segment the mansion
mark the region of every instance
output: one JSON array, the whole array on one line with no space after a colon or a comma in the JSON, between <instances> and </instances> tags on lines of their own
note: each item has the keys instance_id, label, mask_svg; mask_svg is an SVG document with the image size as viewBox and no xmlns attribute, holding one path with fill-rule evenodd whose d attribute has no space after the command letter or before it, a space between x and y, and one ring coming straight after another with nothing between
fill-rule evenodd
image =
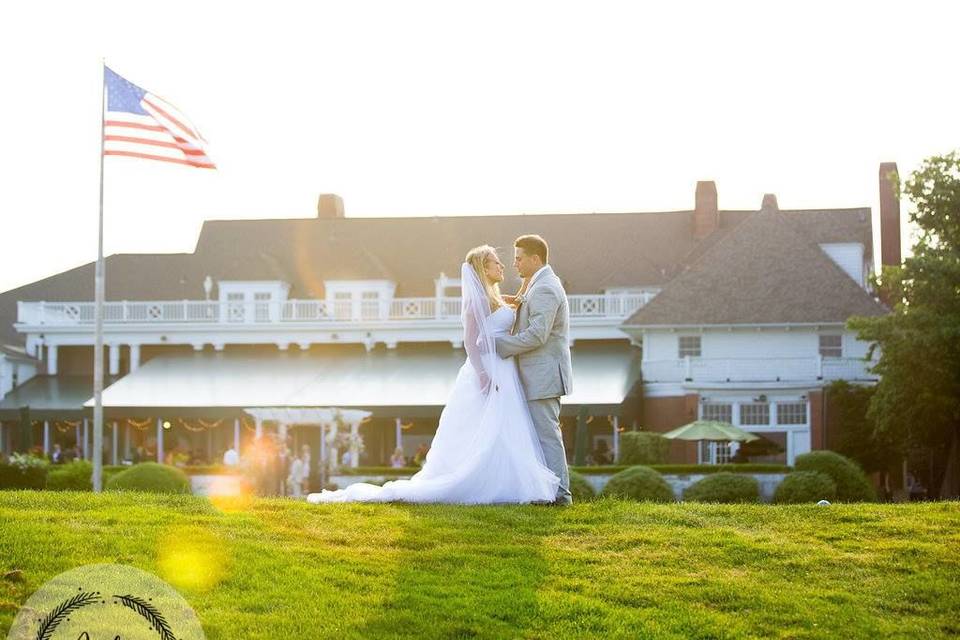
<instances>
[{"instance_id":1,"label":"mansion","mask_svg":"<svg viewBox=\"0 0 960 640\"><path fill-rule=\"evenodd\" d=\"M550 263L568 290L575 391L563 399L562 423L568 454L572 456L577 415L586 411L592 450L602 441L617 453L621 431L637 429L663 432L701 417L727 421L762 436L769 447L746 460L788 464L805 451L827 447L832 437L823 386L840 379L868 385L875 382L865 344L844 327L847 318L888 313L869 286L875 258L871 208L780 210L775 197L767 194L758 210L720 210L714 182L699 182L692 210L649 213L349 218L339 196L321 195L315 219L207 220L192 254L119 254L106 257L104 436L107 463L129 459L138 448L161 460L174 449L216 462L229 446L240 451L266 429L290 433L296 444L322 448L316 421L329 421L330 408L340 408L353 435L351 464L383 465L397 446L410 458L421 444L428 444L464 356L460 318L459 267L468 248L485 243L500 248L503 262L511 263L514 237L536 232L550 243ZM32 445L89 448L91 437L95 265L91 263L0 294L0 451ZM900 207L885 179L893 164L880 167L880 264L900 264ZM675 443L675 462L723 463L737 453L734 446ZM502 290L512 294L520 283L510 268Z\"/></svg>"}]
</instances>

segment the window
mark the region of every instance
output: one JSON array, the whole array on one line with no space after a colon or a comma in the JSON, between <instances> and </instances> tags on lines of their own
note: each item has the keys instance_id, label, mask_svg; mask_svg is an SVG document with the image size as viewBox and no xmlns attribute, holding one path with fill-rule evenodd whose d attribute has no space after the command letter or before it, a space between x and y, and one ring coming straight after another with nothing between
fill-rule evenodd
<instances>
[{"instance_id":1,"label":"window","mask_svg":"<svg viewBox=\"0 0 960 640\"><path fill-rule=\"evenodd\" d=\"M740 405L740 421L741 425L768 425L770 421L770 407L768 403L745 403Z\"/></svg>"},{"instance_id":2,"label":"window","mask_svg":"<svg viewBox=\"0 0 960 640\"><path fill-rule=\"evenodd\" d=\"M763 433L755 433L760 439L745 443L741 443L735 457L737 461L760 464L787 464L787 432L765 432Z\"/></svg>"},{"instance_id":3,"label":"window","mask_svg":"<svg viewBox=\"0 0 960 640\"><path fill-rule=\"evenodd\" d=\"M819 352L822 357L829 358L838 358L842 356L842 335L819 335Z\"/></svg>"},{"instance_id":4,"label":"window","mask_svg":"<svg viewBox=\"0 0 960 640\"><path fill-rule=\"evenodd\" d=\"M777 408L777 423L780 425L805 425L807 422L806 402L793 402L791 403L778 403Z\"/></svg>"},{"instance_id":5,"label":"window","mask_svg":"<svg viewBox=\"0 0 960 640\"><path fill-rule=\"evenodd\" d=\"M725 442L719 442L701 441L699 444L699 464L723 464L728 463L732 460L731 443Z\"/></svg>"},{"instance_id":6,"label":"window","mask_svg":"<svg viewBox=\"0 0 960 640\"><path fill-rule=\"evenodd\" d=\"M732 423L732 405L724 403L704 403L702 406L702 414L701 416L703 420L714 420L728 423Z\"/></svg>"},{"instance_id":7,"label":"window","mask_svg":"<svg viewBox=\"0 0 960 640\"><path fill-rule=\"evenodd\" d=\"M244 302L245 296L243 292L231 292L226 294L226 299L228 303L227 308L227 318L229 322L244 322Z\"/></svg>"},{"instance_id":8,"label":"window","mask_svg":"<svg viewBox=\"0 0 960 640\"><path fill-rule=\"evenodd\" d=\"M375 290L362 291L361 314L364 319L371 319L378 318L380 314L380 305L379 301L380 297L380 292Z\"/></svg>"},{"instance_id":9,"label":"window","mask_svg":"<svg viewBox=\"0 0 960 640\"><path fill-rule=\"evenodd\" d=\"M701 336L680 336L678 344L678 357L682 359L688 356L693 357L701 357Z\"/></svg>"},{"instance_id":10,"label":"window","mask_svg":"<svg viewBox=\"0 0 960 640\"><path fill-rule=\"evenodd\" d=\"M272 296L270 292L254 292L255 308L255 317L256 321L261 322L266 321L270 319L270 303Z\"/></svg>"}]
</instances>

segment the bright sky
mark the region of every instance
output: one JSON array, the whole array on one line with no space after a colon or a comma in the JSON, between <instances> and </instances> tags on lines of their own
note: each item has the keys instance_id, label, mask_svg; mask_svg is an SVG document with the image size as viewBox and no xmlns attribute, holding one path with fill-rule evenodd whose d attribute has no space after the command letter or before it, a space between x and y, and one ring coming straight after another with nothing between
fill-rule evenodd
<instances>
[{"instance_id":1,"label":"bright sky","mask_svg":"<svg viewBox=\"0 0 960 640\"><path fill-rule=\"evenodd\" d=\"M927 156L960 147L955 43L960 4L943 2L672 2L668 3L612 2L299 2L221 3L171 0L160 6L123 2L18 2L5 5L0 22L2 158L0 292L96 259L102 56L119 74L178 105L200 128L220 169L214 172L127 159L106 159L106 252L191 252L204 218L313 217L319 192L339 193L349 216L386 216L665 210L692 208L696 180L716 180L721 208L758 208L765 192L777 193L781 208L876 206L878 163L895 160L905 175Z\"/></svg>"}]
</instances>

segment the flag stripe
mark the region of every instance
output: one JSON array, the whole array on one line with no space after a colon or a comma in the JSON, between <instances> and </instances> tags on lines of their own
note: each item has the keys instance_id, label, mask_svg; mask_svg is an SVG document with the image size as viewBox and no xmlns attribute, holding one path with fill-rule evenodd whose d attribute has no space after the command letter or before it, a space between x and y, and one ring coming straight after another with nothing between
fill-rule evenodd
<instances>
[{"instance_id":1,"label":"flag stripe","mask_svg":"<svg viewBox=\"0 0 960 640\"><path fill-rule=\"evenodd\" d=\"M187 165L200 168L215 168L215 165L210 162L203 162L186 159L181 159L143 153L126 151L112 150L106 150L103 155L123 156L162 161Z\"/></svg>"},{"instance_id":2,"label":"flag stripe","mask_svg":"<svg viewBox=\"0 0 960 640\"><path fill-rule=\"evenodd\" d=\"M161 117L166 119L184 132L184 134L194 139L198 139L198 135L189 127L146 98L144 98L143 102L158 113Z\"/></svg>"},{"instance_id":3,"label":"flag stripe","mask_svg":"<svg viewBox=\"0 0 960 640\"><path fill-rule=\"evenodd\" d=\"M105 140L109 141L128 142L145 144L178 149L187 155L206 156L202 150L194 148L190 148L183 144L178 142L170 142L127 136L106 135Z\"/></svg>"},{"instance_id":4,"label":"flag stripe","mask_svg":"<svg viewBox=\"0 0 960 640\"><path fill-rule=\"evenodd\" d=\"M132 122L128 122L116 120L107 120L103 123L108 127L112 126L134 128L152 131L164 132L168 131L164 127L157 125L150 125Z\"/></svg>"}]
</instances>

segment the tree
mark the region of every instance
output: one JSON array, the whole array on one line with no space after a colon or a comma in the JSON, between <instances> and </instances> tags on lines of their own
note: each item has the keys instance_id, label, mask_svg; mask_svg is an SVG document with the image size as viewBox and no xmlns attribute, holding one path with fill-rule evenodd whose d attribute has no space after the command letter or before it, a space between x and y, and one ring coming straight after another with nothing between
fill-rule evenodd
<instances>
[{"instance_id":1,"label":"tree","mask_svg":"<svg viewBox=\"0 0 960 640\"><path fill-rule=\"evenodd\" d=\"M903 443L890 430L880 431L875 429L874 422L868 415L871 400L875 392L875 387L855 385L843 380L839 380L832 383L825 388L829 404L831 430L836 432L829 448L854 460L868 473L879 472L884 475L903 459Z\"/></svg>"},{"instance_id":2,"label":"tree","mask_svg":"<svg viewBox=\"0 0 960 640\"><path fill-rule=\"evenodd\" d=\"M878 433L893 437L906 446L926 446L939 461L941 498L960 495L960 155L954 153L928 158L903 186L903 191L914 204L909 218L919 229L910 256L900 266L884 267L875 285L885 299L892 302L892 314L876 318L851 317L847 326L857 331L860 339L871 342L870 357L879 347L880 357L874 370L881 378L870 401L868 416ZM898 191L900 187L898 176L892 176Z\"/></svg>"}]
</instances>

